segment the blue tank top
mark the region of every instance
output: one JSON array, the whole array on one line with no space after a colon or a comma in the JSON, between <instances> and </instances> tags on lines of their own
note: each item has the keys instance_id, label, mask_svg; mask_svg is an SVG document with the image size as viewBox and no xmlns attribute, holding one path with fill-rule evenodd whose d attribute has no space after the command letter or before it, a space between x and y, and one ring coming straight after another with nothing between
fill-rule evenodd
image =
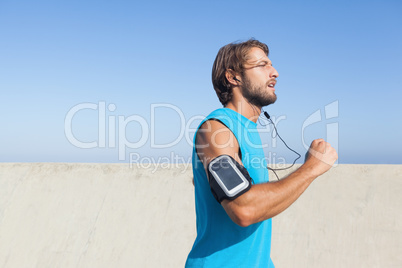
<instances>
[{"instance_id":1,"label":"blue tank top","mask_svg":"<svg viewBox=\"0 0 402 268\"><path fill-rule=\"evenodd\" d=\"M195 193L196 219L197 236L186 262L186 268L195 267L242 267L247 268L256 267L273 268L274 266L270 258L272 221L270 219L245 227L241 227L233 222L222 207L216 200L212 194L204 167L195 150L195 134L192 159ZM268 182L268 169L259 134L257 130L257 124L238 113L228 108L222 108L214 111L202 121L199 127L206 121L212 119L218 120L231 130L239 143L242 163L249 173L255 184Z\"/></svg>"}]
</instances>

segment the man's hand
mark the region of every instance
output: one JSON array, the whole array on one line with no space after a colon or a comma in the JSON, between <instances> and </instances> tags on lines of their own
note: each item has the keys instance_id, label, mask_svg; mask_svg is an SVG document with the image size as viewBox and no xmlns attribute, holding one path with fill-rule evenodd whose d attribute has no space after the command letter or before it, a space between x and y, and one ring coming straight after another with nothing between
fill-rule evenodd
<instances>
[{"instance_id":1,"label":"man's hand","mask_svg":"<svg viewBox=\"0 0 402 268\"><path fill-rule=\"evenodd\" d=\"M315 139L311 144L307 155L306 160L304 165L310 168L314 175L315 176L319 176L328 171L334 164L338 157L336 150L327 142L322 139Z\"/></svg>"}]
</instances>

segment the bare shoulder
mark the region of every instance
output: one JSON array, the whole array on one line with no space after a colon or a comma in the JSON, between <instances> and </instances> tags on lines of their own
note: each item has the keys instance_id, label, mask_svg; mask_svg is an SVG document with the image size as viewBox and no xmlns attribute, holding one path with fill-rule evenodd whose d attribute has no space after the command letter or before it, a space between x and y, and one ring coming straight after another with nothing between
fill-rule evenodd
<instances>
[{"instance_id":1,"label":"bare shoulder","mask_svg":"<svg viewBox=\"0 0 402 268\"><path fill-rule=\"evenodd\" d=\"M225 154L232 156L237 162L242 163L238 154L239 150L239 146L236 138L231 130L225 126L222 122L215 120L208 120L202 124L197 132L196 141L195 145L199 156L205 167L206 167L211 160L220 155Z\"/></svg>"}]
</instances>

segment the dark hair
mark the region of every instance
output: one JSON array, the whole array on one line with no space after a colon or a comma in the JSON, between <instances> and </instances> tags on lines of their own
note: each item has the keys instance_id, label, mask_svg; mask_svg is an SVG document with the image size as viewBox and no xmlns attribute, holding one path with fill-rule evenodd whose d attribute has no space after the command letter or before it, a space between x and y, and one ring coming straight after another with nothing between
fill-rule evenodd
<instances>
[{"instance_id":1,"label":"dark hair","mask_svg":"<svg viewBox=\"0 0 402 268\"><path fill-rule=\"evenodd\" d=\"M268 57L269 50L267 45L258 41L259 40L251 39L247 41L235 43L231 43L222 47L219 51L215 59L212 70L212 80L213 86L219 99L223 106L226 106L231 99L233 94L232 89L230 84L227 80L225 75L226 71L230 69L237 73L243 73L243 65L247 59L247 55L250 49L254 47L257 47L263 50Z\"/></svg>"}]
</instances>

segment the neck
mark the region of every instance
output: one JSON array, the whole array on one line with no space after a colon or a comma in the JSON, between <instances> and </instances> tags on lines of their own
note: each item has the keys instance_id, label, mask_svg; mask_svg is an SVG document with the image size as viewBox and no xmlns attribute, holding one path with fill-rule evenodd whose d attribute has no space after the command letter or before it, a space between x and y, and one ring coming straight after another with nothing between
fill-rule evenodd
<instances>
[{"instance_id":1,"label":"neck","mask_svg":"<svg viewBox=\"0 0 402 268\"><path fill-rule=\"evenodd\" d=\"M229 102L228 103L225 107L231 109L244 116L255 123L256 123L261 113L261 107L255 106L251 104L244 98L240 99L242 100L236 100L235 98Z\"/></svg>"}]
</instances>

